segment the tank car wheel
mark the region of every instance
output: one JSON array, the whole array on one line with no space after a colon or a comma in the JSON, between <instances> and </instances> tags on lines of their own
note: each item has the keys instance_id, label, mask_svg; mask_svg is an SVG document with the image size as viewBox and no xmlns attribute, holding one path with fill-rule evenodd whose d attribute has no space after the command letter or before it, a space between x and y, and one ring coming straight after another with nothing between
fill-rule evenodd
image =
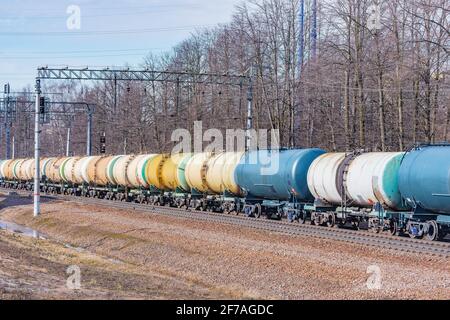
<instances>
[{"instance_id":1,"label":"tank car wheel","mask_svg":"<svg viewBox=\"0 0 450 320\"><path fill-rule=\"evenodd\" d=\"M301 212L303 213L300 213L298 220L299 223L303 225L304 224L306 224L307 217L307 213L305 212Z\"/></svg>"},{"instance_id":2,"label":"tank car wheel","mask_svg":"<svg viewBox=\"0 0 450 320\"><path fill-rule=\"evenodd\" d=\"M391 220L390 223L389 231L392 236L398 236L400 232L398 226L398 222L394 220Z\"/></svg>"},{"instance_id":3,"label":"tank car wheel","mask_svg":"<svg viewBox=\"0 0 450 320\"><path fill-rule=\"evenodd\" d=\"M432 220L427 222L428 226L428 231L426 235L426 239L430 241L434 241L438 240L439 236L439 229L438 225L436 221Z\"/></svg>"},{"instance_id":4,"label":"tank car wheel","mask_svg":"<svg viewBox=\"0 0 450 320\"><path fill-rule=\"evenodd\" d=\"M332 214L329 214L327 218L326 225L327 227L332 228L334 227L336 222L335 215L331 213Z\"/></svg>"},{"instance_id":5,"label":"tank car wheel","mask_svg":"<svg viewBox=\"0 0 450 320\"><path fill-rule=\"evenodd\" d=\"M240 203L238 203L240 202L236 203L235 207L234 212L236 216L240 215L242 208Z\"/></svg>"},{"instance_id":6,"label":"tank car wheel","mask_svg":"<svg viewBox=\"0 0 450 320\"><path fill-rule=\"evenodd\" d=\"M254 217L258 219L259 218L261 217L262 212L262 208L260 204L256 204L254 210Z\"/></svg>"},{"instance_id":7,"label":"tank car wheel","mask_svg":"<svg viewBox=\"0 0 450 320\"><path fill-rule=\"evenodd\" d=\"M179 203L178 206L179 209L186 209L187 210L188 209L188 205L185 203Z\"/></svg>"},{"instance_id":8,"label":"tank car wheel","mask_svg":"<svg viewBox=\"0 0 450 320\"><path fill-rule=\"evenodd\" d=\"M321 219L313 213L311 217L311 219L310 224L314 226L321 226L321 221L320 221Z\"/></svg>"}]
</instances>

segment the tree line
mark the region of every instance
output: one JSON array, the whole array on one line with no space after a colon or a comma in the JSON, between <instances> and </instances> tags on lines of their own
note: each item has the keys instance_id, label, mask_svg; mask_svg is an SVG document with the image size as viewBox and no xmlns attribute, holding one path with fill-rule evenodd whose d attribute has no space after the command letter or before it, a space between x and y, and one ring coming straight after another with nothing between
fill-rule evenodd
<instances>
[{"instance_id":1,"label":"tree line","mask_svg":"<svg viewBox=\"0 0 450 320\"><path fill-rule=\"evenodd\" d=\"M280 145L287 147L320 147L332 151L349 151L357 149L372 151L400 151L418 142L433 143L450 140L449 5L447 0L319 0L317 10L318 21L316 51L313 47L310 9L306 10L303 42L300 38L300 0L255 0L244 2L236 7L231 22L214 28L198 30L167 53L146 56L140 67L149 69L251 75L253 87L253 124L256 129L280 129ZM99 138L102 132L106 133L108 154L169 152L174 144L170 140L172 130L179 128L193 129L194 121L202 121L204 129L215 128L222 130L245 127L247 114L247 86L236 86L193 84L119 82L83 83L72 81L47 87L46 90L61 92L62 98L92 102L97 105L94 121L94 153L100 150ZM66 126L72 126L72 148L74 154L83 154L85 149L86 119L82 115L61 121L55 121L43 128L43 151L49 155L65 154ZM14 123L13 133L16 137L17 155L30 156L33 136L27 133L28 119ZM304 45L302 59L299 48L300 43ZM311 3L307 0L306 7L311 9Z\"/></svg>"}]
</instances>

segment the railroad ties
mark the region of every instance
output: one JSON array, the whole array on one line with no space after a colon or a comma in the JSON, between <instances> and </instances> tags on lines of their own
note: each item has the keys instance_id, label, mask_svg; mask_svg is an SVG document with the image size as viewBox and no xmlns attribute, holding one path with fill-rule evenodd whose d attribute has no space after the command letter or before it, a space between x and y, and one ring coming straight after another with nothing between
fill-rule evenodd
<instances>
[{"instance_id":1,"label":"railroad ties","mask_svg":"<svg viewBox=\"0 0 450 320\"><path fill-rule=\"evenodd\" d=\"M73 196L58 195L44 196L45 197L62 200L79 202L90 205L97 205L124 210L129 210L161 215L170 216L192 220L213 222L249 228L262 231L275 232L283 235L311 237L313 238L331 240L384 249L446 258L450 258L450 243L442 242L435 242L390 236L385 234L380 234L337 228L326 228L318 226L281 221L249 218L244 216L230 215L211 212L199 211L126 202L115 201ZM30 195L28 191L15 191L21 195ZM0 191L7 192L12 190L0 188Z\"/></svg>"}]
</instances>

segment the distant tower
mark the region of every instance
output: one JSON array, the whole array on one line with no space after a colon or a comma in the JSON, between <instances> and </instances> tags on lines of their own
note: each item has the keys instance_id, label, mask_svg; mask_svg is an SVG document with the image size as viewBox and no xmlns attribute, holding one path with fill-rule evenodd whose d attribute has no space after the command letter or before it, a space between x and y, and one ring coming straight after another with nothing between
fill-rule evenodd
<instances>
[{"instance_id":1,"label":"distant tower","mask_svg":"<svg viewBox=\"0 0 450 320\"><path fill-rule=\"evenodd\" d=\"M318 25L317 21L318 17L317 10L318 12L317 0L311 0L307 2L307 8L305 8L305 0L300 0L299 23L299 46L298 50L299 60L299 73L301 77L303 71L303 67L306 60L314 60L317 56L317 48L318 30L317 32ZM305 34L305 14L307 14L309 18L309 36L309 40ZM307 57L305 57L305 39L309 44ZM307 12L304 10L307 9Z\"/></svg>"},{"instance_id":2,"label":"distant tower","mask_svg":"<svg viewBox=\"0 0 450 320\"><path fill-rule=\"evenodd\" d=\"M311 55L313 60L315 60L317 55L317 0L312 0L312 6L311 11L312 9L311 29Z\"/></svg>"},{"instance_id":3,"label":"distant tower","mask_svg":"<svg viewBox=\"0 0 450 320\"><path fill-rule=\"evenodd\" d=\"M304 54L304 38L305 40L304 34L304 30L305 8L305 0L301 0L299 18L300 27L299 42L299 70L299 75L300 77L303 70Z\"/></svg>"}]
</instances>

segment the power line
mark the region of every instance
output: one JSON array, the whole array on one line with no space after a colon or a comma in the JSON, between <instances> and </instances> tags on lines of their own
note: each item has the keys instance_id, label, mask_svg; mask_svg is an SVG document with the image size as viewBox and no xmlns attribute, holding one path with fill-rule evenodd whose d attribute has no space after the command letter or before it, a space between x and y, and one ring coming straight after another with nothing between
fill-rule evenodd
<instances>
[{"instance_id":1,"label":"power line","mask_svg":"<svg viewBox=\"0 0 450 320\"><path fill-rule=\"evenodd\" d=\"M199 7L199 5L191 4L154 4L143 6L109 6L111 5L101 7L97 6L87 3L79 5L81 9L86 8L93 10L103 11L116 10L120 10L120 11L128 9L139 10L143 9L172 8L180 8L184 7L188 8L193 7ZM66 5L60 9L44 9L45 13L53 12L58 13L66 10ZM31 9L24 8L20 8L20 12L31 12L36 13L37 10L35 8ZM10 12L15 9L15 7L9 8L6 7L5 10ZM6 19L9 17L0 17L0 19Z\"/></svg>"},{"instance_id":2,"label":"power line","mask_svg":"<svg viewBox=\"0 0 450 320\"><path fill-rule=\"evenodd\" d=\"M59 31L51 32L0 32L0 36L79 36L102 35L108 35L131 34L147 33L160 32L181 31L185 31L190 30L197 28L206 28L214 26L212 25L191 25L189 26L166 27L154 28L133 29L115 30L89 31L75 31L57 32Z\"/></svg>"},{"instance_id":3,"label":"power line","mask_svg":"<svg viewBox=\"0 0 450 320\"><path fill-rule=\"evenodd\" d=\"M83 19L90 18L111 17L115 17L119 16L120 17L133 15L160 14L164 12L173 12L173 9L169 8L163 10L141 10L129 12L125 12L121 11L116 13L104 14L83 14L82 17ZM67 19L68 16L65 11L60 10L63 12L63 15L53 16L28 16L0 17L0 19L7 20L48 20ZM193 9L200 8L200 6L185 6L186 9ZM142 9L149 9L147 6ZM80 8L83 9L83 7Z\"/></svg>"},{"instance_id":4,"label":"power line","mask_svg":"<svg viewBox=\"0 0 450 320\"><path fill-rule=\"evenodd\" d=\"M0 56L0 59L5 60L31 60L52 59L58 59L79 58L95 58L112 57L133 56L143 56L146 54L144 53L127 53L123 54L119 54L101 55L91 55L83 56L85 55L79 56L70 55L64 56L40 56L42 57L36 56L21 57L13 56L5 56Z\"/></svg>"},{"instance_id":5,"label":"power line","mask_svg":"<svg viewBox=\"0 0 450 320\"><path fill-rule=\"evenodd\" d=\"M168 50L171 48L163 48L159 47L161 48L154 48L132 49L111 49L89 50L81 50L59 51L7 51L8 54L20 54L24 53L29 54L50 54L71 53L85 53L106 52L120 52L141 51L162 50ZM0 52L1 55L5 52Z\"/></svg>"}]
</instances>

